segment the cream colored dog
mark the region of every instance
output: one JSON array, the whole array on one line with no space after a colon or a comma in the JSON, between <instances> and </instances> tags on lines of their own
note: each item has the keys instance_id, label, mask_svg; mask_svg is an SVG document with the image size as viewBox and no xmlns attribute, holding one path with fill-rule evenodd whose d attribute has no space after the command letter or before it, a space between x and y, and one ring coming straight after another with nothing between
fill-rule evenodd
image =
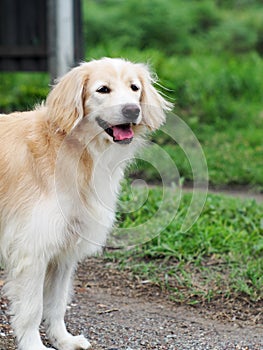
<instances>
[{"instance_id":1,"label":"cream colored dog","mask_svg":"<svg viewBox=\"0 0 263 350\"><path fill-rule=\"evenodd\" d=\"M87 349L90 345L84 336L72 336L67 332L64 322L64 316L70 288L72 275L78 261L89 255L98 252L105 243L107 235L114 222L116 201L125 166L141 144L146 131L157 129L165 120L165 111L171 107L152 86L153 80L146 66L119 59L103 59L84 63L73 69L56 84L48 96L46 102L32 111L0 116L0 254L8 273L5 291L11 302L12 321L20 350L41 350L46 349L42 343L39 332L39 324L44 320L49 338L56 348L60 350Z\"/></svg>"}]
</instances>

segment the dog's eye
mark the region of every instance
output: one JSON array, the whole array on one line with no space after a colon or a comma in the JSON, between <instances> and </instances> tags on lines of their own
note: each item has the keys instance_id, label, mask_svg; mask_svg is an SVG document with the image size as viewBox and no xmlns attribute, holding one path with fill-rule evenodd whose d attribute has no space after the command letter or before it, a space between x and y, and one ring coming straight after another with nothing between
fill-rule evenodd
<instances>
[{"instance_id":1,"label":"dog's eye","mask_svg":"<svg viewBox=\"0 0 263 350\"><path fill-rule=\"evenodd\" d=\"M133 92L134 91L138 91L139 89L140 88L136 85L134 84L130 84L132 85L130 86Z\"/></svg>"},{"instance_id":2,"label":"dog's eye","mask_svg":"<svg viewBox=\"0 0 263 350\"><path fill-rule=\"evenodd\" d=\"M96 90L98 93L107 94L111 92L111 89L109 87L105 86L102 86L100 87Z\"/></svg>"}]
</instances>

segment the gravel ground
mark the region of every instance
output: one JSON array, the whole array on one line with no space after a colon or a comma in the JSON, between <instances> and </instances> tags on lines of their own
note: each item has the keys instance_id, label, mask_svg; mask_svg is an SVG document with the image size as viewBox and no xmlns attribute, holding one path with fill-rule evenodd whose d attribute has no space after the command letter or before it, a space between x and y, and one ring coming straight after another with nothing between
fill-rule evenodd
<instances>
[{"instance_id":1,"label":"gravel ground","mask_svg":"<svg viewBox=\"0 0 263 350\"><path fill-rule=\"evenodd\" d=\"M119 274L112 268L106 268L103 259L90 259L79 268L75 284L75 294L68 308L66 318L68 329L74 334L82 333L88 338L92 345L92 350L135 350L144 349L179 350L263 350L263 326L254 322L254 314L242 321L232 316L231 322L218 318L213 309L197 308L185 306L179 306L168 301L166 297L156 286L148 285L147 281L133 281L129 275ZM12 350L16 349L11 329L9 325L7 314L7 301L2 297L0 301L1 305L0 316L0 350ZM40 330L47 346L44 329Z\"/></svg>"}]
</instances>

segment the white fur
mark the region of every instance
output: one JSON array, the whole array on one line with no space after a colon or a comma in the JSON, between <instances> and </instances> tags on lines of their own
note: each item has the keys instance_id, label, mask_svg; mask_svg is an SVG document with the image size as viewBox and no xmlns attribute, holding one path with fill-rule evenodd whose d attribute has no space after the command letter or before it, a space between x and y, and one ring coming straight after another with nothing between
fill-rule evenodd
<instances>
[{"instance_id":1,"label":"white fur","mask_svg":"<svg viewBox=\"0 0 263 350\"><path fill-rule=\"evenodd\" d=\"M116 203L125 167L141 144L146 130L158 128L165 120L164 111L171 107L153 87L150 75L146 67L117 59L104 59L83 64L75 68L60 80L50 93L45 104L30 112L16 113L0 117L0 256L6 265L8 276L5 291L11 302L12 322L20 350L45 350L39 335L39 324L44 320L49 338L57 349L62 350L89 349L90 343L82 336L74 337L67 332L64 322L64 316L71 288L71 280L78 261L101 250L106 241L107 235L114 224ZM126 122L121 110L124 105L133 103L141 108L134 129L134 140L129 144L117 144L99 125L96 118L101 117L111 126ZM97 90L102 85L110 85L111 94L100 94ZM131 84L138 85L139 91L131 91ZM149 104L155 106L153 110Z\"/></svg>"}]
</instances>

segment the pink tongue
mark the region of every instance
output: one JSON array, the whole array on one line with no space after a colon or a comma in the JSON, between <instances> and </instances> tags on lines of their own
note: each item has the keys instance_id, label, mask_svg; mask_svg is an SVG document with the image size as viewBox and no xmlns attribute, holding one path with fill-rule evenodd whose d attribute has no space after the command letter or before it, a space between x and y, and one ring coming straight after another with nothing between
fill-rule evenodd
<instances>
[{"instance_id":1,"label":"pink tongue","mask_svg":"<svg viewBox=\"0 0 263 350\"><path fill-rule=\"evenodd\" d=\"M113 135L115 139L120 141L123 140L132 138L134 135L133 130L130 128L124 128L126 129L116 126L114 126L112 127L113 131Z\"/></svg>"}]
</instances>

